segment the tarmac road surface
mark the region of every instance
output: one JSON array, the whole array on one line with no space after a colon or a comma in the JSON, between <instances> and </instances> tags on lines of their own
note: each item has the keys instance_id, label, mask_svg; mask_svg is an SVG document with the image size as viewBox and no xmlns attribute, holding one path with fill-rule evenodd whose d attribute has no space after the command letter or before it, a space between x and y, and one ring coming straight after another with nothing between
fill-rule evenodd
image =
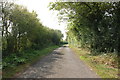
<instances>
[{"instance_id":1,"label":"tarmac road surface","mask_svg":"<svg viewBox=\"0 0 120 80\"><path fill-rule=\"evenodd\" d=\"M84 62L80 60L78 56L68 47L66 46L64 46L56 49L51 53L45 57L41 59L32 65L27 69L23 72L18 75L17 78L99 78L95 72L90 69L91 68L87 66Z\"/></svg>"}]
</instances>

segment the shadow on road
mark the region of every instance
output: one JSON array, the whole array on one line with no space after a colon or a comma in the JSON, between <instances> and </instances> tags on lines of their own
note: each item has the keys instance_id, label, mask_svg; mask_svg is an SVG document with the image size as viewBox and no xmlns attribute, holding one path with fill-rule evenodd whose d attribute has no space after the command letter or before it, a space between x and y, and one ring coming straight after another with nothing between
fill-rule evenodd
<instances>
[{"instance_id":1,"label":"shadow on road","mask_svg":"<svg viewBox=\"0 0 120 80\"><path fill-rule=\"evenodd\" d=\"M44 78L48 75L54 74L56 73L51 71L53 70L51 70L56 62L59 62L57 61L62 59L61 55L65 55L61 53L60 54L59 49L58 51L59 47L58 49L52 52L52 53L47 56L46 56L40 60L30 66L30 68L26 70L23 74L20 75L20 78L25 78L23 77L28 78Z\"/></svg>"}]
</instances>

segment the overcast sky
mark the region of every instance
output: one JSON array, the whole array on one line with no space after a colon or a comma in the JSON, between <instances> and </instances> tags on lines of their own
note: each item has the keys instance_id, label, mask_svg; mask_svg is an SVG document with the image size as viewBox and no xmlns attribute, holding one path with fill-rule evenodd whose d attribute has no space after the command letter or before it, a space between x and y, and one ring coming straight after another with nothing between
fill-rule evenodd
<instances>
[{"instance_id":1,"label":"overcast sky","mask_svg":"<svg viewBox=\"0 0 120 80\"><path fill-rule=\"evenodd\" d=\"M32 10L36 11L37 15L38 13L38 18L41 20L39 21L43 23L42 24L53 29L57 29L61 30L64 35L64 40L66 38L65 29L66 26L65 23L61 23L59 26L59 24L57 16L57 11L50 11L48 7L49 3L52 1L53 3L54 0L17 0L15 3L28 7L27 8L31 13Z\"/></svg>"}]
</instances>

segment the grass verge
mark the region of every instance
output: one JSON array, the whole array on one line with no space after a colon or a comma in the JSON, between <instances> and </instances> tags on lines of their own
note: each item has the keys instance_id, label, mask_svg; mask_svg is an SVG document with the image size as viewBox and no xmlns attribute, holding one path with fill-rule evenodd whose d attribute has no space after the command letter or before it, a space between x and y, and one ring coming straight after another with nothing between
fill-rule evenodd
<instances>
[{"instance_id":1,"label":"grass verge","mask_svg":"<svg viewBox=\"0 0 120 80\"><path fill-rule=\"evenodd\" d=\"M25 70L27 68L32 64L34 63L43 57L47 55L53 51L55 49L59 47L60 46L55 45L54 46L50 46L41 50L32 50L20 53L19 56L17 56L14 54L10 56L5 58L4 60L3 58L3 66L4 66L2 70L2 78L9 78L16 77L19 72L21 72Z\"/></svg>"},{"instance_id":2,"label":"grass verge","mask_svg":"<svg viewBox=\"0 0 120 80\"><path fill-rule=\"evenodd\" d=\"M71 48L80 58L82 60L90 67L102 78L118 78L118 59L117 55L113 53L105 54L96 55L92 55L92 53L90 53L90 51L80 48L71 47Z\"/></svg>"}]
</instances>

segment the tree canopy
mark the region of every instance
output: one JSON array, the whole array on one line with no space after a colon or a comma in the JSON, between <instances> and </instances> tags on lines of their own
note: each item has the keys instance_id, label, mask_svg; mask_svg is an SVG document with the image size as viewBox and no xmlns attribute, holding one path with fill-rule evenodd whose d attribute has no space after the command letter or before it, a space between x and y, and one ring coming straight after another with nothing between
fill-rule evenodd
<instances>
[{"instance_id":1,"label":"tree canopy","mask_svg":"<svg viewBox=\"0 0 120 80\"><path fill-rule=\"evenodd\" d=\"M66 20L63 18L67 17L68 25L67 39L69 43L69 44L74 45L80 47L88 48L92 51L97 52L115 52L119 53L120 51L120 30L119 32L120 26L120 2L55 2L50 4L50 9L54 10L58 10L60 16L63 15L61 18L62 21Z\"/></svg>"},{"instance_id":2,"label":"tree canopy","mask_svg":"<svg viewBox=\"0 0 120 80\"><path fill-rule=\"evenodd\" d=\"M37 17L37 15L35 11L30 12L23 6L18 5L13 3L3 2L1 3L0 4L2 13L1 11L2 16L1 14L0 17L1 17L0 19L2 19L0 25L1 23L2 35L2 49L3 57L6 56L11 55L13 53L18 53L25 50L30 49L41 49L49 45L54 44L58 45L60 43L61 39L63 36L60 30L56 30L52 29L49 28L44 26Z\"/></svg>"}]
</instances>

